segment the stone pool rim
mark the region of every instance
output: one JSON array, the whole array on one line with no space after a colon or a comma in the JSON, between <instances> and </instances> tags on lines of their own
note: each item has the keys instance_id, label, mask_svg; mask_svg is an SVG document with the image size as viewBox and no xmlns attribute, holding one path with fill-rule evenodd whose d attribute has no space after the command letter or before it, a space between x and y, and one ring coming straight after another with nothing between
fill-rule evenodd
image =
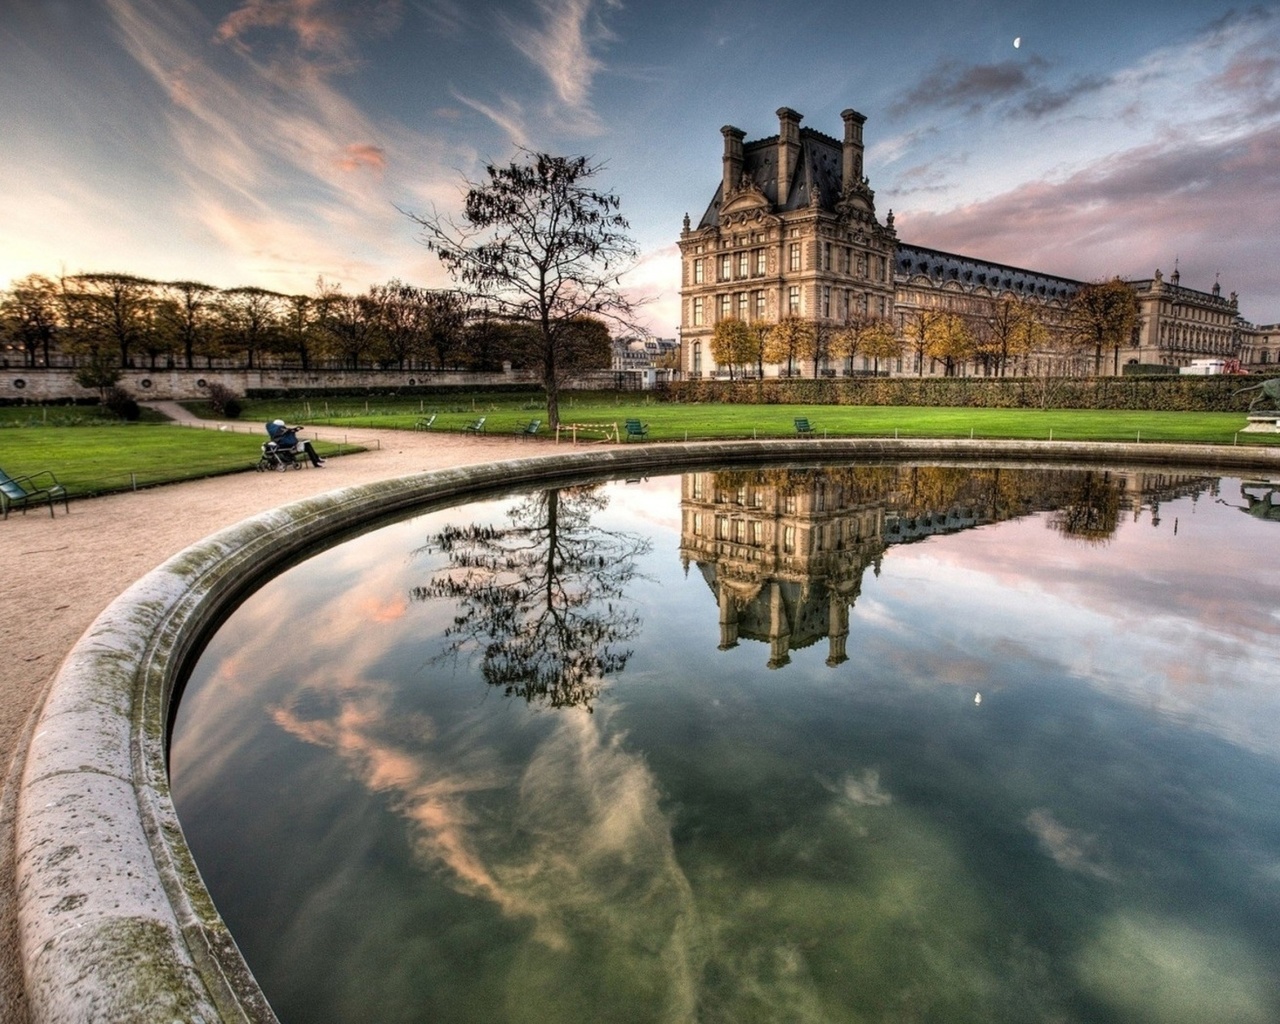
<instances>
[{"instance_id":1,"label":"stone pool rim","mask_svg":"<svg viewBox=\"0 0 1280 1024\"><path fill-rule=\"evenodd\" d=\"M1245 471L1280 473L1280 447L1067 442L888 439L799 439L652 444L548 455L435 471L328 491L251 517L193 544L132 585L99 616L64 660L36 717L16 797L15 854L19 933L29 1007L32 1021L277 1021L206 890L185 840L168 790L167 755L170 703L185 665L215 623L258 585L310 551L382 520L524 487L564 480L678 472L713 466L860 461L991 464L1088 468L1161 468L1223 473Z\"/></svg>"}]
</instances>

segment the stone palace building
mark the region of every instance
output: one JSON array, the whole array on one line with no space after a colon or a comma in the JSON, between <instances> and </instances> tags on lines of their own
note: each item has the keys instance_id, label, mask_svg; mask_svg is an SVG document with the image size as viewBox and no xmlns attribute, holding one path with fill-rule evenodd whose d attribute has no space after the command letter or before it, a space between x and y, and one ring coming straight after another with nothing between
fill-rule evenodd
<instances>
[{"instance_id":1,"label":"stone palace building","mask_svg":"<svg viewBox=\"0 0 1280 1024\"><path fill-rule=\"evenodd\" d=\"M1062 333L1065 312L1081 281L903 243L897 236L891 209L881 221L864 167L863 114L844 110L841 139L801 126L802 115L786 107L778 109L778 134L747 143L742 129L724 126L721 182L695 227L686 214L679 242L682 259L681 306L682 370L689 377L728 375L712 356L711 341L716 323L728 317L773 323L789 314L832 327L863 317L888 318L904 341L901 355L885 363L855 356L855 366L837 358L799 366L805 376L885 371L893 375L939 375L947 371L942 362L919 353L907 340L913 318L923 311L953 312L980 323L1007 297L1037 304L1049 341L1008 369L1012 373L1092 372L1054 339ZM1209 292L1182 286L1177 266L1167 281L1158 269L1150 279L1130 281L1139 307L1138 325L1129 345L1107 353L1100 372L1119 375L1127 365L1188 366L1194 362L1234 361L1246 368L1263 368L1280 360L1280 325L1256 326L1241 317L1236 293L1224 299L1216 282ZM983 373L977 362L952 367L953 374ZM766 375L778 375L782 367L765 366Z\"/></svg>"}]
</instances>

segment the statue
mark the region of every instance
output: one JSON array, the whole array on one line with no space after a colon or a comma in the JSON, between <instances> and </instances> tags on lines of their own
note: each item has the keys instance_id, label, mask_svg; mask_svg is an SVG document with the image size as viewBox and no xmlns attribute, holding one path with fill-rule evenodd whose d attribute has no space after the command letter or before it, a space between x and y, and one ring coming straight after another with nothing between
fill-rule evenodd
<instances>
[{"instance_id":1,"label":"statue","mask_svg":"<svg viewBox=\"0 0 1280 1024\"><path fill-rule=\"evenodd\" d=\"M1241 481L1240 493L1245 505L1235 505L1222 498L1216 499L1218 503L1244 511L1253 518L1265 521L1280 522L1280 485L1273 481Z\"/></svg>"},{"instance_id":2,"label":"statue","mask_svg":"<svg viewBox=\"0 0 1280 1024\"><path fill-rule=\"evenodd\" d=\"M1272 410L1280 414L1280 378L1273 378L1256 385L1238 390L1234 393L1236 395L1253 391L1262 392L1251 401L1248 412L1252 413L1259 402L1269 398L1272 405Z\"/></svg>"}]
</instances>

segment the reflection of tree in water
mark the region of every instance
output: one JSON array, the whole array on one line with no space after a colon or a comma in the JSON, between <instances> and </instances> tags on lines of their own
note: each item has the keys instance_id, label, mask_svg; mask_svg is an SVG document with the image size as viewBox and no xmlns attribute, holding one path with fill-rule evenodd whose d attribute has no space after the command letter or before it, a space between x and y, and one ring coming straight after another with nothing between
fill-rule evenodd
<instances>
[{"instance_id":1,"label":"reflection of tree in water","mask_svg":"<svg viewBox=\"0 0 1280 1024\"><path fill-rule=\"evenodd\" d=\"M622 670L633 651L618 648L638 635L641 618L624 603L626 587L636 576L635 559L649 550L651 542L639 536L592 527L591 517L605 507L608 498L596 487L548 490L526 498L508 512L509 526L446 526L425 549L445 554L449 567L438 570L429 584L411 589L413 600L446 598L458 601L458 612L445 633L447 655L479 650L484 680L512 694L555 707L585 706L589 711L605 676Z\"/></svg>"},{"instance_id":2,"label":"reflection of tree in water","mask_svg":"<svg viewBox=\"0 0 1280 1024\"><path fill-rule=\"evenodd\" d=\"M1051 515L1048 522L1050 527L1067 537L1093 544L1106 544L1116 531L1122 506L1122 487L1108 472L1085 471L1071 476L1071 487L1062 497L1062 503Z\"/></svg>"}]
</instances>

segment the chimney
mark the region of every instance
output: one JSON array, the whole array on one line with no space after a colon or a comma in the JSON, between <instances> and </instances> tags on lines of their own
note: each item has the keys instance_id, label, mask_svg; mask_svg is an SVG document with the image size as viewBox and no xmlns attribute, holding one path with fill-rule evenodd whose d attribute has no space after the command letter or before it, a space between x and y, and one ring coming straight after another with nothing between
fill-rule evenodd
<instances>
[{"instance_id":1,"label":"chimney","mask_svg":"<svg viewBox=\"0 0 1280 1024\"><path fill-rule=\"evenodd\" d=\"M851 109L845 109L841 114L844 124L842 172L843 188L847 190L858 183L863 178L863 138L862 127L866 120L865 116Z\"/></svg>"},{"instance_id":2,"label":"chimney","mask_svg":"<svg viewBox=\"0 0 1280 1024\"><path fill-rule=\"evenodd\" d=\"M777 204L779 208L784 207L788 200L791 188L793 167L798 161L800 145L799 126L804 116L789 108L783 107L776 112L779 119L778 166L778 181Z\"/></svg>"},{"instance_id":3,"label":"chimney","mask_svg":"<svg viewBox=\"0 0 1280 1024\"><path fill-rule=\"evenodd\" d=\"M722 202L731 192L738 187L743 168L743 140L746 132L727 124L721 130L724 141Z\"/></svg>"}]
</instances>

